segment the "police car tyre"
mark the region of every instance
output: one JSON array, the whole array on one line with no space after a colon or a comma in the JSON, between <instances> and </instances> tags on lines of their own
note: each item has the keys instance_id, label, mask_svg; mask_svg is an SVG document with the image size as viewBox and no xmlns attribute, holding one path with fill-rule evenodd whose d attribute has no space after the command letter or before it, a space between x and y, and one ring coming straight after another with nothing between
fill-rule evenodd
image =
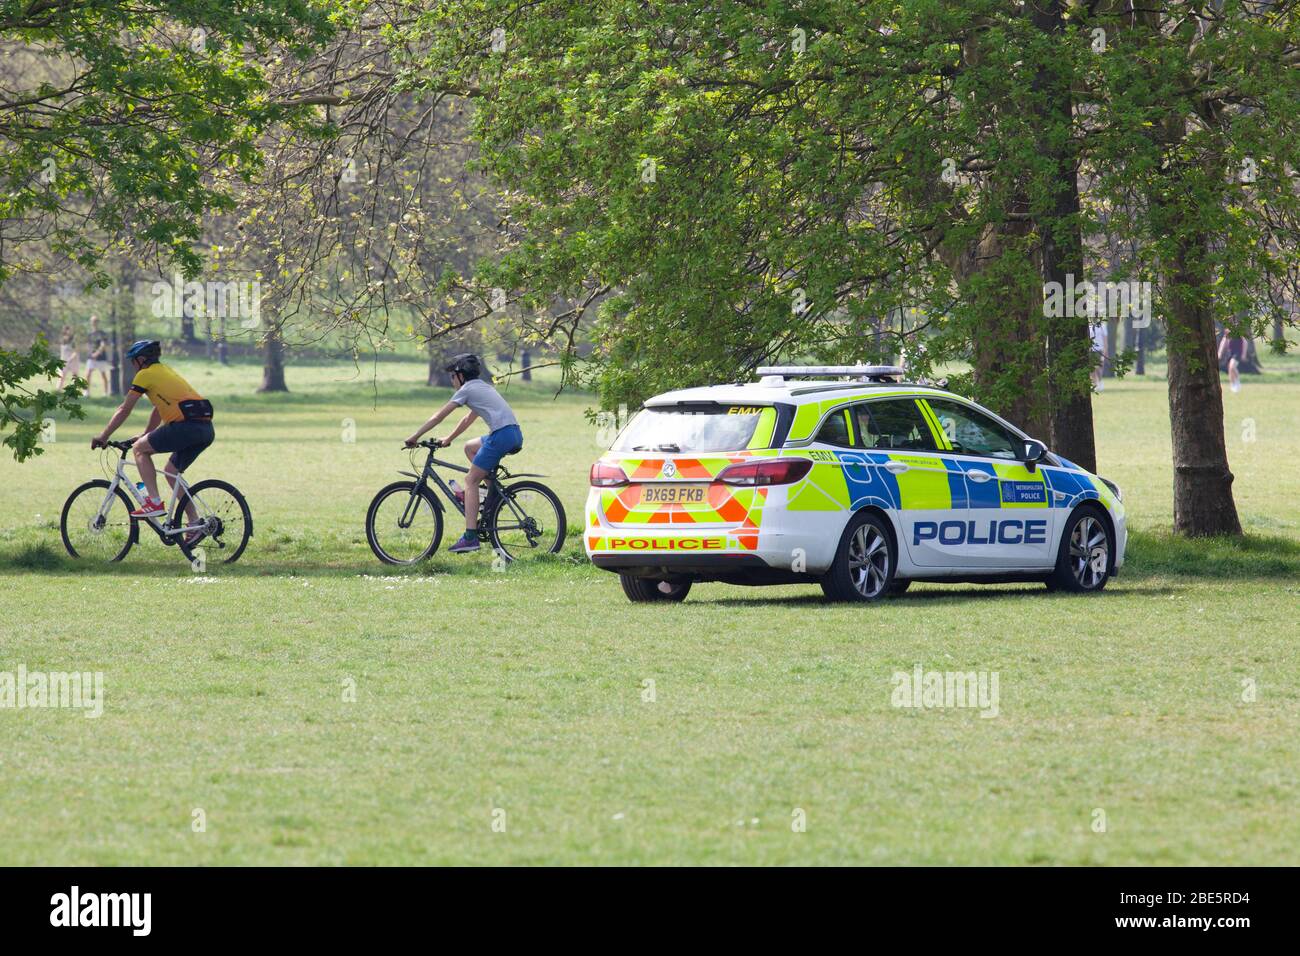
<instances>
[{"instance_id":1,"label":"police car tyre","mask_svg":"<svg viewBox=\"0 0 1300 956\"><path fill-rule=\"evenodd\" d=\"M679 602L684 600L691 588L690 580L667 582L620 572L620 581L627 598L634 602Z\"/></svg>"},{"instance_id":2,"label":"police car tyre","mask_svg":"<svg viewBox=\"0 0 1300 956\"><path fill-rule=\"evenodd\" d=\"M869 512L859 512L848 524L843 534L832 565L820 581L824 594L834 601L873 601L890 594L897 563L897 554L889 529L879 516Z\"/></svg>"},{"instance_id":3,"label":"police car tyre","mask_svg":"<svg viewBox=\"0 0 1300 956\"><path fill-rule=\"evenodd\" d=\"M1109 578L1114 549L1114 536L1099 509L1091 506L1084 506L1074 512L1068 520L1061 538L1055 570L1046 582L1049 589L1076 592L1096 592L1102 590Z\"/></svg>"}]
</instances>

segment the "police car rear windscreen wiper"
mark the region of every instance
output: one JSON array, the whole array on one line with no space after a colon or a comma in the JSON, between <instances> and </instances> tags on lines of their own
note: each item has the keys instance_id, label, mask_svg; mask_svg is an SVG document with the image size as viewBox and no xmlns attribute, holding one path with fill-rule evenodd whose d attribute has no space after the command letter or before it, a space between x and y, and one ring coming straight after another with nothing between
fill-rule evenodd
<instances>
[{"instance_id":1,"label":"police car rear windscreen wiper","mask_svg":"<svg viewBox=\"0 0 1300 956\"><path fill-rule=\"evenodd\" d=\"M680 453L681 449L680 446L674 443L664 443L652 447L647 445L638 445L633 447L632 451L645 451L652 450L661 452L676 453Z\"/></svg>"}]
</instances>

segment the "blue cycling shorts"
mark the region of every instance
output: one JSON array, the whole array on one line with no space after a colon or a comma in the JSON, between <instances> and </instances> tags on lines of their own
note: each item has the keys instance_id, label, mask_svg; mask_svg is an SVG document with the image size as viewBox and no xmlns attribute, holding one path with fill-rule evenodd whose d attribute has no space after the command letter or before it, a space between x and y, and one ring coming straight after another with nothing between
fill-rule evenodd
<instances>
[{"instance_id":1,"label":"blue cycling shorts","mask_svg":"<svg viewBox=\"0 0 1300 956\"><path fill-rule=\"evenodd\" d=\"M488 472L494 470L505 456L521 450L523 443L522 431L518 425L508 425L494 431L483 437L481 445L473 460L474 465Z\"/></svg>"}]
</instances>

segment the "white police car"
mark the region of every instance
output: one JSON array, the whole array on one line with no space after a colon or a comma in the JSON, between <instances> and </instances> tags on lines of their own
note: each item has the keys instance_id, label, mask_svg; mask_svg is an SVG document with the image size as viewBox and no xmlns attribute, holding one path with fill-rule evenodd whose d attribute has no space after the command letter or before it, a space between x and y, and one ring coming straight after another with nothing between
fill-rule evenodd
<instances>
[{"instance_id":1,"label":"white police car","mask_svg":"<svg viewBox=\"0 0 1300 956\"><path fill-rule=\"evenodd\" d=\"M992 412L943 389L900 381L901 370L887 365L759 368L760 381L671 391L647 401L591 470L584 542L593 564L619 574L626 595L633 601L682 600L695 580L759 584L816 581L833 600L871 600L904 591L912 581L1042 581L1055 590L1098 592L1123 563L1127 537L1119 488L1056 455Z\"/></svg>"}]
</instances>

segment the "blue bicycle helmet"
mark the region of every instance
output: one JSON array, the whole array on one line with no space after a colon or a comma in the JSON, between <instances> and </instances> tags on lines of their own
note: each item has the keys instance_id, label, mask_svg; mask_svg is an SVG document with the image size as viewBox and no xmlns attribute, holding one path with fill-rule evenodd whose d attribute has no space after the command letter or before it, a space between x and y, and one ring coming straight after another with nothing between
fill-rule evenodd
<instances>
[{"instance_id":1,"label":"blue bicycle helmet","mask_svg":"<svg viewBox=\"0 0 1300 956\"><path fill-rule=\"evenodd\" d=\"M161 343L158 341L140 340L131 345L126 354L127 359L143 358L148 359L157 359L161 353Z\"/></svg>"}]
</instances>

